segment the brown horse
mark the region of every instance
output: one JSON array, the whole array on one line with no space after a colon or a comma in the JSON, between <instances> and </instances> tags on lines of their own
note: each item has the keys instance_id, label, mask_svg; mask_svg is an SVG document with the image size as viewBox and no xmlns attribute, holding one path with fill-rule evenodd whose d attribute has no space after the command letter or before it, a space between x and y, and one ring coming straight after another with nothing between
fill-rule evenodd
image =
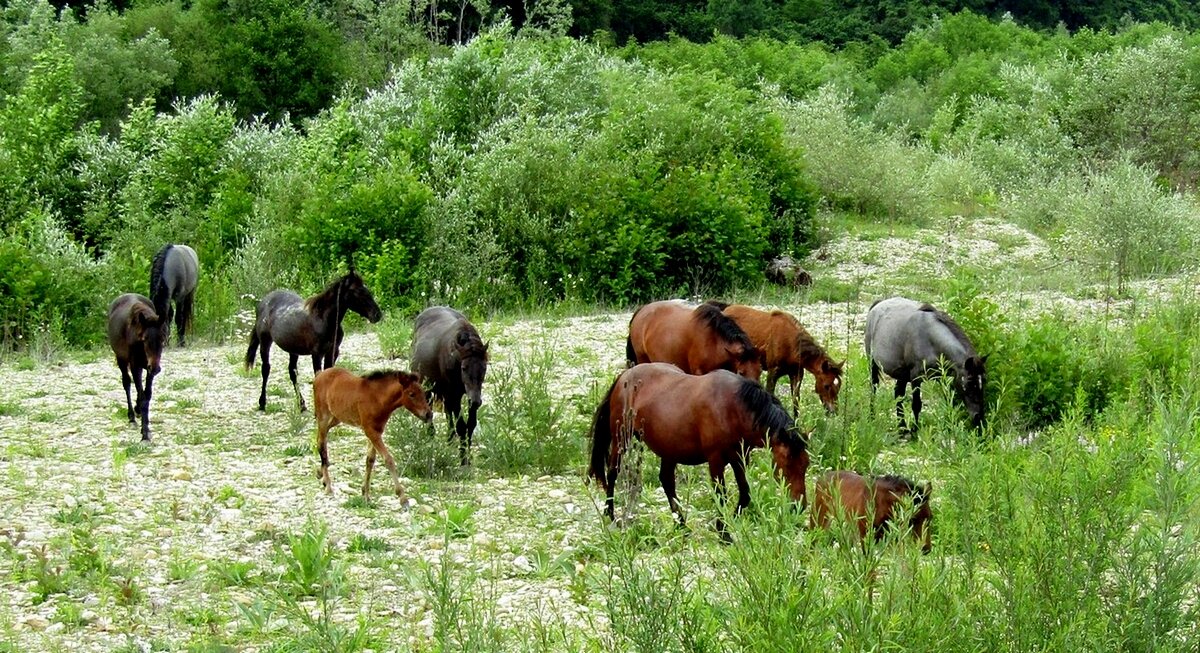
<instances>
[{"instance_id":1,"label":"brown horse","mask_svg":"<svg viewBox=\"0 0 1200 653\"><path fill-rule=\"evenodd\" d=\"M719 369L732 371L743 377L757 381L761 375L762 367L761 355L744 331L733 320L722 313L719 307L708 304L693 307L679 300L653 302L642 306L631 318L626 354L628 365L653 362L673 363L689 374L700 375Z\"/></svg>"},{"instance_id":2,"label":"brown horse","mask_svg":"<svg viewBox=\"0 0 1200 653\"><path fill-rule=\"evenodd\" d=\"M130 422L136 424L136 415L141 414L142 441L151 440L148 415L154 377L161 371L161 356L166 334L164 322L155 311L152 301L141 294L127 293L119 296L109 306L107 317L107 336L121 373L123 385L127 400L127 415ZM136 412L130 395L131 367L133 380L137 391L137 407ZM144 387L142 381L143 370L148 372Z\"/></svg>"},{"instance_id":3,"label":"brown horse","mask_svg":"<svg viewBox=\"0 0 1200 653\"><path fill-rule=\"evenodd\" d=\"M318 428L317 441L321 464L318 474L327 493L332 493L327 446L328 431L339 422L360 427L369 441L365 465L365 475L362 491L363 498L369 497L371 477L377 453L381 453L394 482L396 495L403 500L406 492L400 482L395 462L382 437L391 414L402 406L426 422L432 421L433 413L427 402L420 375L399 371L378 371L361 378L342 368L328 368L318 373L313 382L316 424Z\"/></svg>"},{"instance_id":4,"label":"brown horse","mask_svg":"<svg viewBox=\"0 0 1200 653\"><path fill-rule=\"evenodd\" d=\"M842 385L841 376L844 362L834 362L794 316L779 310L763 311L742 305L727 305L709 302L720 308L745 331L757 349L763 352L768 375L766 388L774 394L779 377L789 376L794 414L798 411L798 391L805 369L814 375L816 385L815 391L829 414L836 412L838 395Z\"/></svg>"},{"instance_id":5,"label":"brown horse","mask_svg":"<svg viewBox=\"0 0 1200 653\"><path fill-rule=\"evenodd\" d=\"M607 493L605 513L614 520L614 490L625 445L630 435L637 437L662 460L659 477L673 513L684 523L675 488L675 470L678 465L708 464L712 481L720 499L725 500L724 469L732 465L739 492L737 508L738 514L751 503L745 469L747 450L770 445L777 472L786 478L792 500L806 503L805 476L809 461L805 439L795 431L793 420L775 397L765 391L759 384L722 369L700 376L689 375L670 363L638 364L619 375L596 411L591 431L592 447L589 475L597 480ZM721 520L716 525L723 538L728 539Z\"/></svg>"},{"instance_id":6,"label":"brown horse","mask_svg":"<svg viewBox=\"0 0 1200 653\"><path fill-rule=\"evenodd\" d=\"M931 484L918 485L907 479L897 476L881 476L866 478L856 473L847 471L832 471L820 476L815 485L816 496L809 526L828 529L835 518L851 519L856 524L860 543L865 539L869 521L876 541L881 540L899 515L898 510L903 499L911 497L913 511L907 525L913 537L922 542L922 551L928 553L931 548L930 524L933 517L930 504Z\"/></svg>"}]
</instances>

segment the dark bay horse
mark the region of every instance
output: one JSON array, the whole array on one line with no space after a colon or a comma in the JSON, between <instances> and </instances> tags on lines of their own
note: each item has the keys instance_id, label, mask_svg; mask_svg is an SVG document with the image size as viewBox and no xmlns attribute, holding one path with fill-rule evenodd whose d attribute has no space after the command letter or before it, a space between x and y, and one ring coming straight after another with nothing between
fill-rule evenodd
<instances>
[{"instance_id":1,"label":"dark bay horse","mask_svg":"<svg viewBox=\"0 0 1200 653\"><path fill-rule=\"evenodd\" d=\"M185 330L190 327L193 314L193 300L197 285L199 264L196 252L190 246L167 244L155 256L152 261L150 281L150 293L157 314L162 317L164 345L169 338L170 323L174 314L178 344L182 347L185 343Z\"/></svg>"},{"instance_id":2,"label":"dark bay horse","mask_svg":"<svg viewBox=\"0 0 1200 653\"><path fill-rule=\"evenodd\" d=\"M692 306L678 300L652 302L643 306L631 318L626 349L627 362L629 366L642 363L657 362L671 363L691 374L703 374L719 369L726 369L749 379L758 380L762 370L762 357L749 338L733 319L723 314L718 306L707 304Z\"/></svg>"},{"instance_id":3,"label":"dark bay horse","mask_svg":"<svg viewBox=\"0 0 1200 653\"><path fill-rule=\"evenodd\" d=\"M477 413L482 401L482 390L488 362L488 345L482 341L478 332L462 313L448 307L431 307L421 312L416 318L411 345L411 366L431 384L429 399L439 398L442 402L450 427L450 438L458 433L461 465L470 465L470 450L477 421ZM468 404L466 421L462 416L462 399L465 394Z\"/></svg>"},{"instance_id":4,"label":"dark bay horse","mask_svg":"<svg viewBox=\"0 0 1200 653\"><path fill-rule=\"evenodd\" d=\"M259 410L265 410L267 384L270 371L269 352L273 342L289 354L289 375L302 411L307 408L297 382L297 366L300 355L311 355L314 374L336 363L344 333L340 325L347 311L353 311L374 324L382 318L382 312L360 276L352 271L330 284L320 293L306 300L290 290L274 290L261 299L257 306L255 323L245 359L246 370L254 366L256 351L261 351L262 387L259 399Z\"/></svg>"},{"instance_id":5,"label":"dark bay horse","mask_svg":"<svg viewBox=\"0 0 1200 653\"><path fill-rule=\"evenodd\" d=\"M752 342L763 354L768 375L766 389L773 394L780 376L789 377L794 415L798 410L797 394L805 369L814 375L815 391L828 413L835 413L842 382L841 377L844 362L834 362L794 316L779 310L765 311L742 305L727 305L709 302L720 308L744 330Z\"/></svg>"},{"instance_id":6,"label":"dark bay horse","mask_svg":"<svg viewBox=\"0 0 1200 653\"><path fill-rule=\"evenodd\" d=\"M805 477L809 463L805 437L797 433L792 419L776 398L757 383L721 369L701 376L690 375L668 363L638 364L619 375L595 413L591 431L592 447L589 474L606 490L606 515L614 519L614 490L627 438L637 437L662 460L659 477L672 511L683 525L684 519L676 494L675 471L677 466L707 464L714 487L723 502L725 492L724 469L732 466L739 493L736 512L740 513L751 503L745 470L747 450L770 446L777 473L785 476L792 501L806 502ZM717 528L727 540L724 524L718 519Z\"/></svg>"},{"instance_id":7,"label":"dark bay horse","mask_svg":"<svg viewBox=\"0 0 1200 653\"><path fill-rule=\"evenodd\" d=\"M123 385L127 400L127 416L131 423L137 423L136 415L141 414L142 441L151 440L149 425L149 404L151 399L153 379L161 371L161 355L165 338L166 323L155 311L151 300L141 294L127 293L119 296L109 306L107 317L107 336L121 373ZM136 413L130 394L131 371L137 394ZM148 373L143 387L143 369Z\"/></svg>"},{"instance_id":8,"label":"dark bay horse","mask_svg":"<svg viewBox=\"0 0 1200 653\"><path fill-rule=\"evenodd\" d=\"M920 386L923 381L943 373L945 367L951 372L956 397L964 404L974 427L981 428L985 411L984 390L986 357L980 357L964 332L950 316L928 304L900 297L876 301L868 311L865 336L865 350L871 364L871 381L873 390L879 385L881 371L896 380L895 395L897 403L896 409L902 431L906 428L902 404L906 384L912 383L913 434L917 431L921 407Z\"/></svg>"},{"instance_id":9,"label":"dark bay horse","mask_svg":"<svg viewBox=\"0 0 1200 653\"><path fill-rule=\"evenodd\" d=\"M334 367L321 371L314 377L313 388L315 415L318 432L317 442L321 463L317 476L321 479L326 492L332 494L327 445L328 432L334 426L340 423L361 427L368 440L362 496L369 499L371 477L377 453L382 455L392 477L396 494L403 501L406 492L401 484L394 459L382 438L387 422L394 411L402 407L426 422L432 421L433 414L427 402L420 376L401 371L378 371L361 378L342 368Z\"/></svg>"},{"instance_id":10,"label":"dark bay horse","mask_svg":"<svg viewBox=\"0 0 1200 653\"><path fill-rule=\"evenodd\" d=\"M897 476L880 476L867 478L850 471L832 471L824 474L816 481L814 506L810 518L810 527L828 529L836 518L852 520L855 525L860 543L864 542L869 526L876 542L881 540L900 515L898 510L905 499L911 499L913 511L907 525L913 537L922 543L922 550L927 554L931 548L931 535L929 526L933 517L930 504L931 484L918 485L907 479Z\"/></svg>"}]
</instances>

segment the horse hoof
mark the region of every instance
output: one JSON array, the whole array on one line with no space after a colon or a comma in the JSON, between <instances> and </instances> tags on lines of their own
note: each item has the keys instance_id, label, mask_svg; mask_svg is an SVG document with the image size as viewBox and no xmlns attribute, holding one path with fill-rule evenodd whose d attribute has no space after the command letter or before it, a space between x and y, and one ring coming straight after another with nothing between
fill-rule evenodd
<instances>
[{"instance_id":1,"label":"horse hoof","mask_svg":"<svg viewBox=\"0 0 1200 653\"><path fill-rule=\"evenodd\" d=\"M147 433L143 434L141 440L143 443L147 443L151 442L151 436Z\"/></svg>"}]
</instances>

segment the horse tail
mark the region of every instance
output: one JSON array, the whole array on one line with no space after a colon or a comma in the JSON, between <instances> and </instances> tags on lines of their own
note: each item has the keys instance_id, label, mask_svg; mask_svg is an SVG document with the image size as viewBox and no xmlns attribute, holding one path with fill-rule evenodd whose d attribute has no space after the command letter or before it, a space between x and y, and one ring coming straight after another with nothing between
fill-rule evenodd
<instances>
[{"instance_id":1,"label":"horse tail","mask_svg":"<svg viewBox=\"0 0 1200 653\"><path fill-rule=\"evenodd\" d=\"M632 344L631 336L627 336L626 345L626 355L627 367L631 367L637 364L637 360L636 353Z\"/></svg>"},{"instance_id":2,"label":"horse tail","mask_svg":"<svg viewBox=\"0 0 1200 653\"><path fill-rule=\"evenodd\" d=\"M160 316L166 316L170 297L170 290L165 280L165 267L168 256L173 248L173 244L168 244L159 250L152 260L150 282L150 295L156 311Z\"/></svg>"},{"instance_id":3,"label":"horse tail","mask_svg":"<svg viewBox=\"0 0 1200 653\"><path fill-rule=\"evenodd\" d=\"M248 370L254 366L256 354L260 344L260 339L256 329L252 329L251 333L249 346L245 358L245 369Z\"/></svg>"},{"instance_id":4,"label":"horse tail","mask_svg":"<svg viewBox=\"0 0 1200 653\"><path fill-rule=\"evenodd\" d=\"M602 488L607 489L607 482L606 477L612 440L611 423L611 403L612 395L620 378L619 374L609 389L602 401L596 409L591 430L592 448L589 476L596 479Z\"/></svg>"}]
</instances>

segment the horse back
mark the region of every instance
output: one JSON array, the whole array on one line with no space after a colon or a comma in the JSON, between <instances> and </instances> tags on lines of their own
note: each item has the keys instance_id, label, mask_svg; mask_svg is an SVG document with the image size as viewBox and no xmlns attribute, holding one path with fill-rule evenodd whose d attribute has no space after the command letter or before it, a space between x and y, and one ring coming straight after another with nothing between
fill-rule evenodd
<instances>
[{"instance_id":1,"label":"horse back","mask_svg":"<svg viewBox=\"0 0 1200 653\"><path fill-rule=\"evenodd\" d=\"M331 416L341 422L353 425L360 425L358 405L364 397L362 379L343 368L332 367L319 371L313 378L313 396L317 419L321 420Z\"/></svg>"},{"instance_id":2,"label":"horse back","mask_svg":"<svg viewBox=\"0 0 1200 653\"><path fill-rule=\"evenodd\" d=\"M852 471L829 471L817 479L815 486L815 499L810 519L810 526L828 529L832 521L840 516L855 522L860 537L865 537L867 526L866 522L868 502L871 498L871 488L866 478Z\"/></svg>"},{"instance_id":3,"label":"horse back","mask_svg":"<svg viewBox=\"0 0 1200 653\"><path fill-rule=\"evenodd\" d=\"M659 362L671 363L684 368L688 367L687 353L693 328L689 323L694 309L678 300L666 300L646 304L634 314L629 326L629 337L638 363Z\"/></svg>"},{"instance_id":4,"label":"horse back","mask_svg":"<svg viewBox=\"0 0 1200 653\"><path fill-rule=\"evenodd\" d=\"M468 329L478 337L478 332L462 313L450 307L431 307L421 312L415 319L410 358L412 368L433 383L459 380L460 366L453 355L455 341L459 332L464 329Z\"/></svg>"},{"instance_id":5,"label":"horse back","mask_svg":"<svg viewBox=\"0 0 1200 653\"><path fill-rule=\"evenodd\" d=\"M795 317L781 310L764 311L741 305L730 305L724 312L733 319L746 333L755 347L765 354L767 369L791 368L799 365L799 345L801 338L811 339Z\"/></svg>"},{"instance_id":6,"label":"horse back","mask_svg":"<svg viewBox=\"0 0 1200 653\"><path fill-rule=\"evenodd\" d=\"M612 433L621 433L623 428L632 428L648 448L660 457L682 464L702 464L718 448L724 448L719 436L723 434L740 438L746 430L729 411L731 401L736 402L736 392L744 380L731 372L721 370L700 376L688 374L674 365L666 363L638 364L623 373L615 386L610 411ZM625 424L627 414L633 417L632 427Z\"/></svg>"}]
</instances>

